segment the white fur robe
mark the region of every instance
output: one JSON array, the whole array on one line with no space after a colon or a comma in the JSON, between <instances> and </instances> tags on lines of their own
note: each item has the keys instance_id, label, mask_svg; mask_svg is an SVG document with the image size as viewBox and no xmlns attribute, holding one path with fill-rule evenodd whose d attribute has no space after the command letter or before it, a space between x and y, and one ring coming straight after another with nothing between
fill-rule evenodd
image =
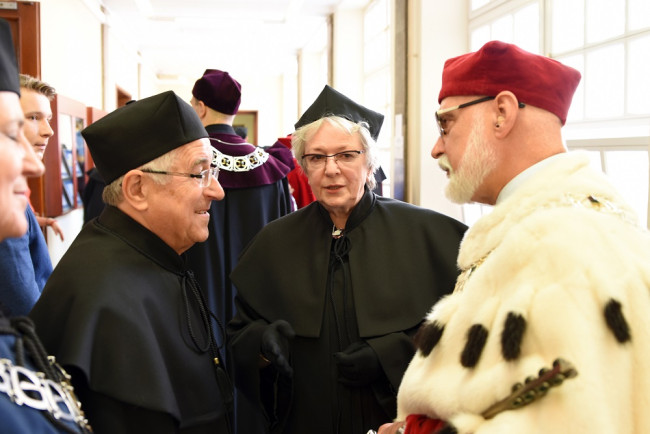
<instances>
[{"instance_id":1,"label":"white fur robe","mask_svg":"<svg viewBox=\"0 0 650 434\"><path fill-rule=\"evenodd\" d=\"M470 228L462 243L458 261L461 270L475 268L463 287L434 306L425 323L443 333L434 346L429 335L425 358L421 346L405 374L398 394L398 421L410 414L420 414L449 421L462 433L650 433L650 234L636 223L636 217L605 177L591 169L586 154L576 152L562 155L528 179L508 198ZM505 411L488 421L479 414L510 393L512 385L548 366L559 356L575 365L579 375L550 390L546 396L520 409ZM487 332L483 347L474 335L473 349L467 342L471 326ZM506 325L508 316L520 319Z\"/></svg>"}]
</instances>

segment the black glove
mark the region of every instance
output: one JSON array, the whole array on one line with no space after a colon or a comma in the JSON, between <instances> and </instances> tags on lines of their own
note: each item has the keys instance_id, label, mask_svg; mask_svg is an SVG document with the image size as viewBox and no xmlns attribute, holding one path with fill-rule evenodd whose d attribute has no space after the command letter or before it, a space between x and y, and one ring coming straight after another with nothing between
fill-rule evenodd
<instances>
[{"instance_id":1,"label":"black glove","mask_svg":"<svg viewBox=\"0 0 650 434\"><path fill-rule=\"evenodd\" d=\"M373 349L364 341L359 341L352 344L342 352L333 353L335 360L338 366L339 376L338 382L351 387L361 387L369 385L377 379L383 372L377 355Z\"/></svg>"},{"instance_id":2,"label":"black glove","mask_svg":"<svg viewBox=\"0 0 650 434\"><path fill-rule=\"evenodd\" d=\"M292 377L293 371L289 363L289 341L294 338L295 334L294 330L288 322L284 320L277 320L266 327L262 335L261 348L262 356L266 358L282 374L288 377Z\"/></svg>"}]
</instances>

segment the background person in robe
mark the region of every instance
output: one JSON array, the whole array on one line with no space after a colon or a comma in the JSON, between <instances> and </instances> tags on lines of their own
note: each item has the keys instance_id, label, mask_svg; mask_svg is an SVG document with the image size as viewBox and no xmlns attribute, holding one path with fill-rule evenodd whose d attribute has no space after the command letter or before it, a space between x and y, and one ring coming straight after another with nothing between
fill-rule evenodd
<instances>
[{"instance_id":1,"label":"background person in robe","mask_svg":"<svg viewBox=\"0 0 650 434\"><path fill-rule=\"evenodd\" d=\"M202 77L196 81L192 91L191 103L210 136L212 145L218 152L215 162L220 170L220 182L225 192L225 199L211 205L210 235L206 243L196 245L188 251L189 262L206 293L210 307L224 323L234 316L234 298L236 291L228 276L236 264L241 251L261 228L269 222L292 211L287 175L293 167L291 152L282 146L264 150L249 143L236 134L232 126L241 101L241 85L226 72L215 69L207 69ZM218 340L221 344L223 337L219 336Z\"/></svg>"},{"instance_id":2,"label":"background person in robe","mask_svg":"<svg viewBox=\"0 0 650 434\"><path fill-rule=\"evenodd\" d=\"M647 366L650 355L650 235L603 173L591 168L588 155L580 151L568 153L562 141L561 130L580 77L579 72L547 57L532 54L510 44L492 40L476 52L449 59L444 65L437 117L441 135L431 152L450 179L445 192L456 203L477 202L495 206L467 231L457 260L463 272L456 292L433 307L417 339L418 351L405 374L398 396L398 420L407 422L406 433L419 433L414 427L438 418L451 423L459 433L643 433L650 432L650 372ZM571 363L579 374L527 406L485 419L480 413L511 393L511 387L560 357Z\"/></svg>"},{"instance_id":3,"label":"background person in robe","mask_svg":"<svg viewBox=\"0 0 650 434\"><path fill-rule=\"evenodd\" d=\"M63 399L59 403L64 415L56 419L46 403L45 393L30 393L45 385L44 381L53 381L60 387L64 374L54 368L44 354L34 350L41 345L28 318L22 317L7 317L0 303L0 376L2 383L0 390L0 418L3 432L57 433L89 432L75 423L71 412L66 410L79 407L70 399L54 392L52 396ZM23 129L25 120L19 100L20 92L17 66L9 24L4 19L0 19L0 241L10 237L19 237L29 229L24 209L28 206L26 177L43 170L42 164L25 137ZM1 274L0 287L4 287L9 275ZM81 413L74 414L82 417Z\"/></svg>"},{"instance_id":4,"label":"background person in robe","mask_svg":"<svg viewBox=\"0 0 650 434\"><path fill-rule=\"evenodd\" d=\"M45 347L67 368L90 421L96 433L152 432L231 433L232 388L221 365L223 359L215 341L207 307L193 273L187 266L183 253L195 243L207 240L210 203L223 198L224 193L216 177L219 170L211 167L213 151L204 128L191 106L169 91L128 104L100 119L82 131L97 168L107 184L103 197L107 205L100 216L85 225L54 270L38 302L30 314L40 332Z\"/></svg>"},{"instance_id":5,"label":"background person in robe","mask_svg":"<svg viewBox=\"0 0 650 434\"><path fill-rule=\"evenodd\" d=\"M374 145L384 117L356 103L327 85L323 91L298 122L292 138L294 153L302 165L318 201L289 215L268 224L246 249L231 276L238 290L237 314L228 326L236 383L240 391L258 404L267 421L267 431L288 433L358 434L395 417L396 390L413 352L412 336L425 315L427 306L452 290L457 273L455 260L460 240L466 228L462 223L435 212L374 194L374 171L377 166Z\"/></svg>"},{"instance_id":6,"label":"background person in robe","mask_svg":"<svg viewBox=\"0 0 650 434\"><path fill-rule=\"evenodd\" d=\"M234 316L234 300L236 290L229 276L236 264L243 249L257 233L267 223L292 211L292 205L287 176L293 167L292 153L280 145L265 150L247 142L235 132L232 126L241 101L241 85L226 72L209 68L193 87L191 103L210 136L211 143L217 153L215 164L220 168L220 182L225 192L225 199L211 204L210 232L207 242L195 245L188 252L188 261L205 292L208 304L224 325ZM247 403L237 399L236 410L237 416L236 431L243 434L256 431L257 427L250 425L251 420L248 416ZM224 344L225 336L220 332L216 338L220 346Z\"/></svg>"},{"instance_id":7,"label":"background person in robe","mask_svg":"<svg viewBox=\"0 0 650 434\"><path fill-rule=\"evenodd\" d=\"M294 199L296 210L304 207L316 200L316 199L309 185L308 180L297 160L293 156L294 165L294 169L290 171L287 177L289 184L291 193ZM291 151L291 135L278 138L276 144L281 144Z\"/></svg>"}]
</instances>

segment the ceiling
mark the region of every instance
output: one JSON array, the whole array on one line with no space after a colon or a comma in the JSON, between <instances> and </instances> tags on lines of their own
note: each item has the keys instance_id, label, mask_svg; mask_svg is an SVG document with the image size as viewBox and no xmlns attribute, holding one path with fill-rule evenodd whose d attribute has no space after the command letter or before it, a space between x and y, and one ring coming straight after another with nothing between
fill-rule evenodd
<instances>
[{"instance_id":1,"label":"ceiling","mask_svg":"<svg viewBox=\"0 0 650 434\"><path fill-rule=\"evenodd\" d=\"M227 70L233 74L255 71L266 74L280 74L289 68L295 69L295 56L300 48L324 46L326 42L326 18L338 8L357 8L367 4L368 0L102 0L109 24L127 39L129 45L136 47L144 62L151 65L160 80L195 80L207 67Z\"/></svg>"}]
</instances>

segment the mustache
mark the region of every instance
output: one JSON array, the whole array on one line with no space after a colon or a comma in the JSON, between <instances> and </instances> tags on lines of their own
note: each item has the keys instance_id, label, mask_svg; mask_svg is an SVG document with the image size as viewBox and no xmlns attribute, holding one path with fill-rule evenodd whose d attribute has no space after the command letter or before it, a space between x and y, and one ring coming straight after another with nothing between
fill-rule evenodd
<instances>
[{"instance_id":1,"label":"mustache","mask_svg":"<svg viewBox=\"0 0 650 434\"><path fill-rule=\"evenodd\" d=\"M451 173L453 172L453 170L447 156L443 154L443 155L438 158L438 166L444 171Z\"/></svg>"}]
</instances>

